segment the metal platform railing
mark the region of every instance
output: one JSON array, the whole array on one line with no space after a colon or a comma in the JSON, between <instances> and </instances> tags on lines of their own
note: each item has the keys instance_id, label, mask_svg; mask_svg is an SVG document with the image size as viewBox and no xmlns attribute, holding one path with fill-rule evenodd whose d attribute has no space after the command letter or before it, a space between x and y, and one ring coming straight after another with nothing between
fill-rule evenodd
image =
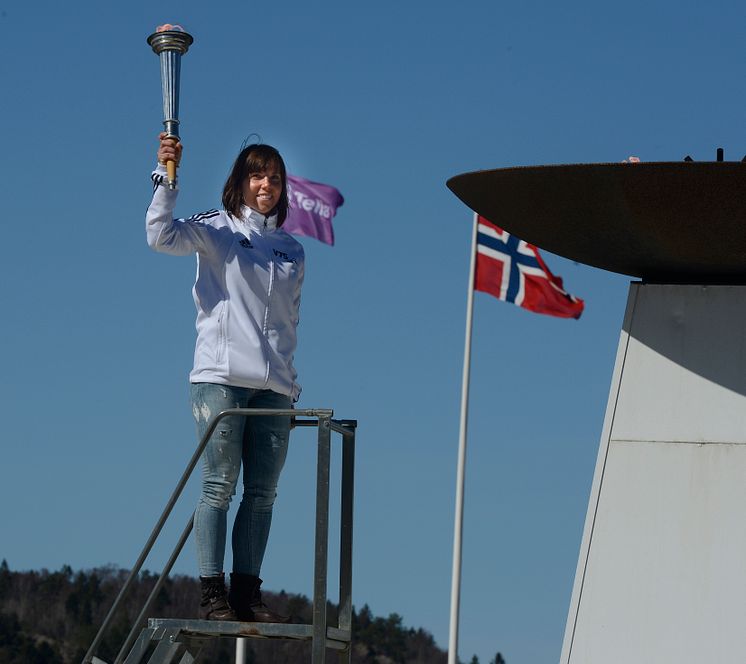
<instances>
[{"instance_id":1,"label":"metal platform railing","mask_svg":"<svg viewBox=\"0 0 746 664\"><path fill-rule=\"evenodd\" d=\"M327 647L338 651L341 663L349 664L352 622L352 558L354 467L356 420L332 420L333 411L328 409L258 409L237 408L221 411L210 423L132 569L83 659L82 664L107 664L95 655L105 633L161 532L218 423L225 417L234 416L253 417L284 415L295 417L295 427L318 427L313 597L311 625L271 624L190 620L150 619L147 627L138 633L192 530L193 515L189 520L113 664L139 664L156 645L148 660L149 664L189 663L194 660L207 639L223 636L232 638L243 637L278 638L311 640L311 664L323 664ZM331 432L342 434L339 582L339 601L337 626L328 626L326 612L327 596Z\"/></svg>"}]
</instances>

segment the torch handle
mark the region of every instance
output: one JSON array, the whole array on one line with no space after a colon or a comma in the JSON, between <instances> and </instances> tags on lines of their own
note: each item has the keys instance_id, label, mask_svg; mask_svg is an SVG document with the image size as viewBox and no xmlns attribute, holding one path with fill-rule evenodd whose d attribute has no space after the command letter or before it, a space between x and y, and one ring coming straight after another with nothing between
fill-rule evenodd
<instances>
[{"instance_id":1,"label":"torch handle","mask_svg":"<svg viewBox=\"0 0 746 664\"><path fill-rule=\"evenodd\" d=\"M169 190L176 190L177 173L177 162L173 160L167 160L166 165ZM178 121L172 120L164 120L164 126L166 133L166 138L171 138L178 142L179 141L178 128Z\"/></svg>"},{"instance_id":2,"label":"torch handle","mask_svg":"<svg viewBox=\"0 0 746 664\"><path fill-rule=\"evenodd\" d=\"M176 189L176 172L177 166L176 162L172 160L168 160L166 163L167 174L169 187L171 189Z\"/></svg>"}]
</instances>

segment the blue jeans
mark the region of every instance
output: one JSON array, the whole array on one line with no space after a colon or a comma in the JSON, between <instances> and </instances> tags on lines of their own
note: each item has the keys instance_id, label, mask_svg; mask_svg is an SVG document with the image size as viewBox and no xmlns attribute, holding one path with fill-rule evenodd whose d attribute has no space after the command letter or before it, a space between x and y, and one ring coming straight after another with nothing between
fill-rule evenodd
<instances>
[{"instance_id":1,"label":"blue jeans","mask_svg":"<svg viewBox=\"0 0 746 664\"><path fill-rule=\"evenodd\" d=\"M227 513L231 499L235 492L239 471L243 466L243 494L232 531L233 572L259 576L269 533L278 480L286 458L290 431L290 418L286 416L259 416L250 418L230 416L222 419L211 437L203 454L202 492L195 514L194 527L200 576L212 576L222 573L226 541ZM244 388L208 383L191 384L192 405L199 439L203 436L211 420L221 411L233 408L268 408L287 409L291 407L291 398L268 390Z\"/></svg>"}]
</instances>

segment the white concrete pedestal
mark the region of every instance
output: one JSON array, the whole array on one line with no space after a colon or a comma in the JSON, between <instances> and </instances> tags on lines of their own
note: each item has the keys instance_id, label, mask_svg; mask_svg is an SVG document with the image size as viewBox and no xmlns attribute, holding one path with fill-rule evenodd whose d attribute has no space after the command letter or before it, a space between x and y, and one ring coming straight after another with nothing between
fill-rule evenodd
<instances>
[{"instance_id":1,"label":"white concrete pedestal","mask_svg":"<svg viewBox=\"0 0 746 664\"><path fill-rule=\"evenodd\" d=\"M746 286L649 285L633 283L630 290L591 493L561 657L561 664L681 664L685 662L734 663L746 661Z\"/></svg>"}]
</instances>

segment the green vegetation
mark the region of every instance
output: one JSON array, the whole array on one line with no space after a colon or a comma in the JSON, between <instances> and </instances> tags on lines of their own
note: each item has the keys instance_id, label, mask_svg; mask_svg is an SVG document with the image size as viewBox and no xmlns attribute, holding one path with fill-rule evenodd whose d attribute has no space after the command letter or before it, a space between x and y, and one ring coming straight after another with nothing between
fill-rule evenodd
<instances>
[{"instance_id":1,"label":"green vegetation","mask_svg":"<svg viewBox=\"0 0 746 664\"><path fill-rule=\"evenodd\" d=\"M13 572L4 559L0 565L0 664L80 664L99 627L127 576L127 571L109 567L77 572L66 566L56 572L42 571ZM353 613L353 647L352 660L354 664L445 664L448 655L437 647L431 634L424 630L404 627L402 616L394 613L385 618L374 616L366 605ZM134 584L96 654L107 662L113 661L131 626L157 580L157 576L144 571ZM185 576L175 576L166 580L152 611L153 617L194 618L198 604L199 584L196 579ZM248 639L247 664L295 664L310 660L310 644L301 642ZM283 613L292 615L297 622L311 623L312 606L307 597L283 592L278 593L264 592L269 605ZM200 660L208 664L233 664L235 647L232 639L215 640ZM336 618L336 606L328 604L330 620ZM494 664L506 664L499 652ZM335 654L331 653L328 662L338 662Z\"/></svg>"}]
</instances>

